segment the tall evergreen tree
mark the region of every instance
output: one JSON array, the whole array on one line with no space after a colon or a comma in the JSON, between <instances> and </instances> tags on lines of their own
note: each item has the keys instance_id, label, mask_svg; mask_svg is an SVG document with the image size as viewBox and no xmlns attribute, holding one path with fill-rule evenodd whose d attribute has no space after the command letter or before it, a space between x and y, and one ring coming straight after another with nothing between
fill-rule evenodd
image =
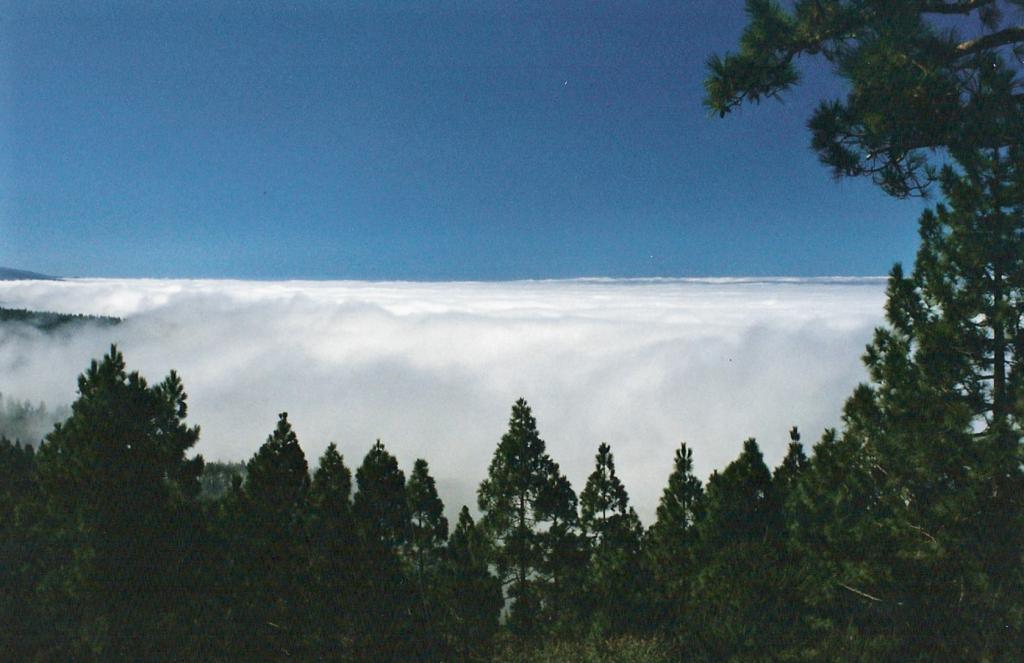
<instances>
[{"instance_id":1,"label":"tall evergreen tree","mask_svg":"<svg viewBox=\"0 0 1024 663\"><path fill-rule=\"evenodd\" d=\"M309 554L305 525L310 486L308 463L285 413L280 413L276 428L247 463L247 478L237 498L239 502L232 516L236 518L233 551L232 583L238 598L229 629L229 646L233 656L241 655L248 658L277 658L288 656L308 655L309 635Z\"/></svg>"},{"instance_id":2,"label":"tall evergreen tree","mask_svg":"<svg viewBox=\"0 0 1024 663\"><path fill-rule=\"evenodd\" d=\"M448 537L448 522L443 513L444 506L438 495L435 482L429 471L427 462L422 459L417 459L406 487L411 526L408 544L408 555L419 585L423 586L432 567L439 557Z\"/></svg>"},{"instance_id":3,"label":"tall evergreen tree","mask_svg":"<svg viewBox=\"0 0 1024 663\"><path fill-rule=\"evenodd\" d=\"M357 490L353 503L353 513L361 540L360 567L364 576L356 587L357 601L361 608L356 629L356 649L362 657L385 661L411 660L423 656L424 633L416 628L419 622L413 619L413 613L418 601L414 584L410 582L403 566L400 554L410 535L411 525L405 475L399 468L397 460L379 440L370 449L356 473Z\"/></svg>"},{"instance_id":4,"label":"tall evergreen tree","mask_svg":"<svg viewBox=\"0 0 1024 663\"><path fill-rule=\"evenodd\" d=\"M843 532L828 528L819 559L841 586L857 589L860 601L884 605L886 617L879 625L854 607L855 628L871 632L912 661L981 655L991 660L1004 659L1022 638L1022 585L1018 563L1024 550L1019 401L1020 314L1024 309L1024 188L1018 152L958 155L960 167L943 169L942 185L948 201L921 216L922 242L913 273L907 277L897 265L890 278L887 308L888 326L878 330L865 358L873 384L861 386L847 404L843 439L830 446L855 451L865 475L851 474L838 489L852 482L869 485L872 505L854 531L869 532L873 547L886 554L867 558L853 553Z\"/></svg>"},{"instance_id":5,"label":"tall evergreen tree","mask_svg":"<svg viewBox=\"0 0 1024 663\"><path fill-rule=\"evenodd\" d=\"M558 464L552 461L549 480L550 489L540 508L550 516L548 528L540 533L539 540L544 553L536 588L541 604L540 615L546 628L553 637L570 637L576 635L586 625L583 611L588 555L588 548L580 527L578 509L578 499L569 481L560 471Z\"/></svg>"},{"instance_id":6,"label":"tall evergreen tree","mask_svg":"<svg viewBox=\"0 0 1024 663\"><path fill-rule=\"evenodd\" d=\"M377 542L389 550L396 551L407 542L410 532L410 514L406 491L405 474L399 469L397 459L387 451L379 439L372 447L357 470L357 490L353 506L353 513L364 536Z\"/></svg>"},{"instance_id":7,"label":"tall evergreen tree","mask_svg":"<svg viewBox=\"0 0 1024 663\"><path fill-rule=\"evenodd\" d=\"M160 384L151 388L137 372L127 373L122 354L113 346L110 352L78 378L78 396L69 419L56 427L39 450L37 464L49 535L57 544L51 570L41 589L70 643L70 651L54 653L55 657L100 658L109 660L171 658L187 637L195 568L193 561L201 531L197 521L198 478L204 461L185 457L198 438L199 430L184 423L187 414L186 395L174 371Z\"/></svg>"},{"instance_id":8,"label":"tall evergreen tree","mask_svg":"<svg viewBox=\"0 0 1024 663\"><path fill-rule=\"evenodd\" d=\"M357 620L355 616L363 607L352 599L357 594L354 590L362 580L360 543L353 518L351 501L352 485L351 473L334 443L330 443L321 458L310 487L308 528L311 545L313 585L312 608L315 631L314 655L321 659L359 661L353 634Z\"/></svg>"},{"instance_id":9,"label":"tall evergreen tree","mask_svg":"<svg viewBox=\"0 0 1024 663\"><path fill-rule=\"evenodd\" d=\"M529 634L541 625L538 620L559 607L544 604L544 595L553 589L557 595L569 578L565 563L575 558L575 497L556 464L546 452L546 445L538 432L535 419L526 401L520 398L513 406L508 432L504 434L492 458L486 478L478 489L478 506L483 513L481 524L491 542L493 564L512 601L510 624L513 631L521 635ZM556 577L560 571L566 572L561 578Z\"/></svg>"},{"instance_id":10,"label":"tall evergreen tree","mask_svg":"<svg viewBox=\"0 0 1024 663\"><path fill-rule=\"evenodd\" d=\"M590 564L588 576L588 601L591 605L592 619L599 630L614 634L621 634L640 620L641 599L637 582L640 571L640 548L643 531L639 518L629 503L628 493L616 474L613 456L609 445L602 443L595 458L595 470L589 477L580 498L581 506L581 523L590 547Z\"/></svg>"},{"instance_id":11,"label":"tall evergreen tree","mask_svg":"<svg viewBox=\"0 0 1024 663\"><path fill-rule=\"evenodd\" d=\"M463 505L457 524L448 541L439 573L439 588L443 610L439 625L446 643L446 649L454 660L473 661L489 660L494 638L498 630L500 613L504 603L500 581L489 571L486 537L476 526L467 507Z\"/></svg>"},{"instance_id":12,"label":"tall evergreen tree","mask_svg":"<svg viewBox=\"0 0 1024 663\"><path fill-rule=\"evenodd\" d=\"M713 473L708 481L704 516L699 524L698 571L691 594L699 628L689 630L695 646L708 660L749 660L757 658L769 642L773 653L785 648L798 627L800 612L790 599L791 569L786 556L782 517L772 491L772 478L756 442L748 438L740 456L722 471Z\"/></svg>"},{"instance_id":13,"label":"tall evergreen tree","mask_svg":"<svg viewBox=\"0 0 1024 663\"><path fill-rule=\"evenodd\" d=\"M649 595L648 604L651 615L647 621L662 631L685 637L685 627L691 621L688 616L691 610L689 595L691 584L697 568L695 554L698 537L697 524L703 516L704 502L704 489L699 479L694 475L692 450L683 442L675 452L673 469L659 502L656 521L651 527L645 542L646 583Z\"/></svg>"},{"instance_id":14,"label":"tall evergreen tree","mask_svg":"<svg viewBox=\"0 0 1024 663\"><path fill-rule=\"evenodd\" d=\"M414 583L417 605L414 614L421 646L431 659L446 658L442 653L443 639L438 627L441 614L438 580L439 567L448 535L448 522L443 514L444 506L437 493L435 482L424 459L417 459L406 487L406 491L410 514L410 531L406 549L406 557Z\"/></svg>"},{"instance_id":15,"label":"tall evergreen tree","mask_svg":"<svg viewBox=\"0 0 1024 663\"><path fill-rule=\"evenodd\" d=\"M787 508L787 502L796 489L801 476L807 468L809 461L800 441L801 437L795 425L790 431L790 442L787 449L787 453L782 462L775 470L772 477L772 490L779 507L785 512Z\"/></svg>"}]
</instances>

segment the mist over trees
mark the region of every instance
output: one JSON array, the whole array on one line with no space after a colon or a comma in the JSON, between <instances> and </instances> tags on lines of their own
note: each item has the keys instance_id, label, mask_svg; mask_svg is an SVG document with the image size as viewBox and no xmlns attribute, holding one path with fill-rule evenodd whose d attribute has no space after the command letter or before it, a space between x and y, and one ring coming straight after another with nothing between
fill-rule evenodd
<instances>
[{"instance_id":1,"label":"mist over trees","mask_svg":"<svg viewBox=\"0 0 1024 663\"><path fill-rule=\"evenodd\" d=\"M116 347L84 372L70 415L37 448L0 440L0 525L3 578L3 649L23 660L135 660L195 658L206 660L550 660L554 658L670 660L1012 660L1024 642L1023 489L1016 399L1000 395L990 374L995 333L980 336L975 355L942 351L954 342L965 344L980 323L974 309L921 312L934 291L955 292L931 271L939 259L955 263L957 226L972 204L952 189L971 182L949 176L949 205L925 215L919 273L891 277L889 319L865 354L873 382L857 387L846 406L843 431L827 431L807 454L796 427L789 432L790 450L775 470L766 466L756 440L746 439L736 459L703 482L693 474L693 454L685 443L677 449L654 523L645 529L631 507L610 444L598 445L593 470L578 496L549 454L527 401L518 399L478 492L479 520L465 506L451 528L426 459L416 459L408 476L380 440L372 445L354 473L332 443L312 470L286 412L245 466L211 465L188 453L200 436L198 427L188 424L185 388L173 372L155 386L129 370ZM1018 389L1015 372L1009 371L1002 390Z\"/></svg>"},{"instance_id":2,"label":"mist over trees","mask_svg":"<svg viewBox=\"0 0 1024 663\"><path fill-rule=\"evenodd\" d=\"M0 393L0 436L35 447L52 428L54 424L67 418L70 413L70 408L66 406L58 407L52 410L47 407L45 403L32 404Z\"/></svg>"}]
</instances>

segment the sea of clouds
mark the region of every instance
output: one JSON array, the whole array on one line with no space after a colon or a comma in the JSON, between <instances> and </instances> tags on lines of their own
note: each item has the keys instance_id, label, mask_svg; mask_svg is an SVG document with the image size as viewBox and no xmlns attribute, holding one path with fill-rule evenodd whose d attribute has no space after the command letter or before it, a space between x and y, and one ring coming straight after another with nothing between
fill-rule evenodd
<instances>
[{"instance_id":1,"label":"sea of clouds","mask_svg":"<svg viewBox=\"0 0 1024 663\"><path fill-rule=\"evenodd\" d=\"M124 317L118 327L86 326L54 336L12 324L0 327L0 392L54 406L74 400L77 374L116 341L130 367L156 383L172 368L180 372L189 396L190 420L203 428L197 450L208 459L241 460L250 457L276 424L277 413L286 410L312 465L330 441L335 441L353 470L375 439L381 438L407 472L418 456L429 462L450 515L464 503L475 506L475 490L507 425L511 404L522 395L529 401L549 451L579 492L590 472L599 442L611 444L620 474L642 518L649 523L671 468L674 450L685 440L694 450L696 468L702 479L737 456L744 438L756 436L771 466L782 460L791 425L799 425L808 448L826 427L838 425L844 399L866 376L859 357L883 315L883 279L823 279L579 280L488 283L449 283L92 279L0 282L0 306Z\"/></svg>"}]
</instances>

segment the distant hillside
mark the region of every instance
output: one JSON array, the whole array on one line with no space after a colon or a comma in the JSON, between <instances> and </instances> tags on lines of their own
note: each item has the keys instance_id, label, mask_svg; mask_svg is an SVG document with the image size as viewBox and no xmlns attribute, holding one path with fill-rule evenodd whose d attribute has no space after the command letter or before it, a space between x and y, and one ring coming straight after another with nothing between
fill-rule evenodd
<instances>
[{"instance_id":1,"label":"distant hillside","mask_svg":"<svg viewBox=\"0 0 1024 663\"><path fill-rule=\"evenodd\" d=\"M0 324L16 322L24 323L46 332L52 331L70 325L89 323L104 325L114 325L120 323L121 319L113 317L58 313L42 311L33 311L22 309L15 309L0 307Z\"/></svg>"},{"instance_id":2,"label":"distant hillside","mask_svg":"<svg viewBox=\"0 0 1024 663\"><path fill-rule=\"evenodd\" d=\"M4 267L0 267L0 280L60 280L55 277L28 271L9 268Z\"/></svg>"}]
</instances>

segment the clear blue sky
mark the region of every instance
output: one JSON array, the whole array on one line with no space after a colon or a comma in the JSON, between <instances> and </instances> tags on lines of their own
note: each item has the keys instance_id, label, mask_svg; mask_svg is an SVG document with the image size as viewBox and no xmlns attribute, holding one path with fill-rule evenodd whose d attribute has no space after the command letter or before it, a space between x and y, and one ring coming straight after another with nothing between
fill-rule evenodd
<instances>
[{"instance_id":1,"label":"clear blue sky","mask_svg":"<svg viewBox=\"0 0 1024 663\"><path fill-rule=\"evenodd\" d=\"M842 91L820 65L806 69L806 83L783 104L767 103L720 121L701 107L705 58L733 47L744 24L743 0L572 3L450 2L101 2L3 0L0 8L0 264L62 275L249 278L498 279L592 276L847 275L884 274L895 260L911 262L916 244L916 219L923 203L891 200L866 181L834 181L810 150L805 122L817 100Z\"/></svg>"}]
</instances>

